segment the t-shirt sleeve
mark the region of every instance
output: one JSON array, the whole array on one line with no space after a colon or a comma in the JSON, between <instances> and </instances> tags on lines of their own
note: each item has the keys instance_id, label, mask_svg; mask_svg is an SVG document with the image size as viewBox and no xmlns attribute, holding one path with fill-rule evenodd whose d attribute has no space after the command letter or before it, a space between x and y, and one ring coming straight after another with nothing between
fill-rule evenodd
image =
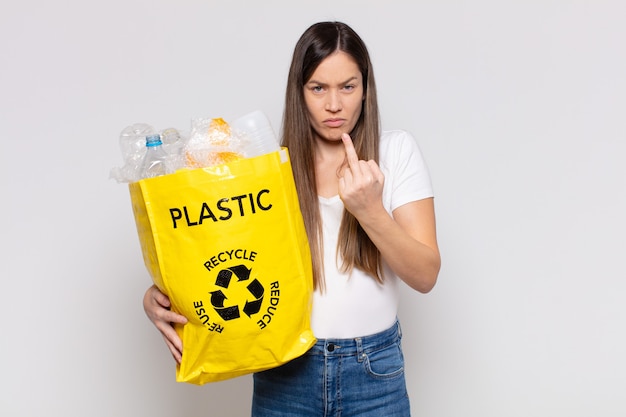
<instances>
[{"instance_id":1,"label":"t-shirt sleeve","mask_svg":"<svg viewBox=\"0 0 626 417\"><path fill-rule=\"evenodd\" d=\"M381 151L381 163L384 156L387 171L390 176L391 196L391 211L405 204L434 196L430 175L421 151L416 140L410 133L403 131L393 131L388 133L381 143L383 145Z\"/></svg>"}]
</instances>

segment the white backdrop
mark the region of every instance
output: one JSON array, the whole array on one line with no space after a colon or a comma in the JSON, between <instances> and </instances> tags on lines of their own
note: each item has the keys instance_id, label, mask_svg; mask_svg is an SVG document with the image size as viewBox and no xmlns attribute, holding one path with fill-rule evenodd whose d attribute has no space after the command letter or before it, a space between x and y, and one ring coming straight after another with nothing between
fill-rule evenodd
<instances>
[{"instance_id":1,"label":"white backdrop","mask_svg":"<svg viewBox=\"0 0 626 417\"><path fill-rule=\"evenodd\" d=\"M4 4L0 16L0 113L3 144L0 152L2 317L5 322L0 343L0 416L245 416L249 412L251 384L248 377L200 387L174 382L174 366L166 347L143 313L140 300L150 281L142 261L126 186L108 178L110 168L121 163L117 138L123 127L138 122L187 129L193 117L223 117L228 120L260 108L279 130L286 74L294 43L309 24L321 20L344 20L360 33L370 48L377 75L384 127L410 130L419 141L433 175L443 266L437 286L428 296L407 291L403 298L402 315L409 387L414 415L435 417L566 416L626 416L625 300L626 206L626 3L619 1L460 1L424 0L397 2L267 0L263 2L113 0L102 2L36 0Z\"/></svg>"}]
</instances>

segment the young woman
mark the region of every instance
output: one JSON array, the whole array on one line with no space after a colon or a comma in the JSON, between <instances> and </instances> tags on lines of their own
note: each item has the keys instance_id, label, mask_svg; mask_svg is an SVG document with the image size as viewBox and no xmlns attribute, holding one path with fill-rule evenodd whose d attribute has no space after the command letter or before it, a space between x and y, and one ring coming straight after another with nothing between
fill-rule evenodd
<instances>
[{"instance_id":1,"label":"young woman","mask_svg":"<svg viewBox=\"0 0 626 417\"><path fill-rule=\"evenodd\" d=\"M400 327L397 320L400 280L419 292L426 293L435 285L440 266L440 257L437 243L432 189L428 173L415 140L405 131L380 132L375 82L369 55L361 38L348 26L339 22L323 22L310 26L297 42L289 73L283 122L282 144L288 148L312 254L315 286L311 324L318 343L306 354L282 367L254 374L253 416L409 416L410 412L404 374ZM144 296L144 307L148 316L162 334L175 360L181 361L182 344L170 323L186 323L185 318L170 311L168 298L152 286Z\"/></svg>"}]
</instances>

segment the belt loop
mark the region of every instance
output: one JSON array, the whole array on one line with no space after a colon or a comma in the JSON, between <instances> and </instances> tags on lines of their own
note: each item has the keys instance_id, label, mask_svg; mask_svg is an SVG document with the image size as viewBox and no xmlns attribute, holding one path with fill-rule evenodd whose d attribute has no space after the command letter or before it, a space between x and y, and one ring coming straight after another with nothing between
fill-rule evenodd
<instances>
[{"instance_id":1,"label":"belt loop","mask_svg":"<svg viewBox=\"0 0 626 417\"><path fill-rule=\"evenodd\" d=\"M362 344L362 340L359 336L359 338L355 338L356 345L357 351L357 360L358 362L362 362L365 358L366 355L365 355Z\"/></svg>"}]
</instances>

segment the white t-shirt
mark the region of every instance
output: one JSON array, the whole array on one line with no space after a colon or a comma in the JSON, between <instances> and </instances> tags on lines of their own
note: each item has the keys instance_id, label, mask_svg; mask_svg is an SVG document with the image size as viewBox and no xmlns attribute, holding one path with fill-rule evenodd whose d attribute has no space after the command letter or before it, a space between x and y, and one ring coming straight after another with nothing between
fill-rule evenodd
<instances>
[{"instance_id":1,"label":"white t-shirt","mask_svg":"<svg viewBox=\"0 0 626 417\"><path fill-rule=\"evenodd\" d=\"M339 272L338 268L340 264L336 258L338 234L344 207L339 195L329 198L319 197L320 209L323 226L325 280L325 292L315 291L313 301L312 318L311 323L314 335L318 338L351 338L364 336L380 332L392 326L396 319L399 299L399 279L383 261L384 275L384 284L380 285L375 278L357 269L352 272L351 276ZM429 173L415 139L405 131L396 130L382 133L380 144L380 167L385 176L383 195L383 205L389 213L404 204L433 196Z\"/></svg>"}]
</instances>

